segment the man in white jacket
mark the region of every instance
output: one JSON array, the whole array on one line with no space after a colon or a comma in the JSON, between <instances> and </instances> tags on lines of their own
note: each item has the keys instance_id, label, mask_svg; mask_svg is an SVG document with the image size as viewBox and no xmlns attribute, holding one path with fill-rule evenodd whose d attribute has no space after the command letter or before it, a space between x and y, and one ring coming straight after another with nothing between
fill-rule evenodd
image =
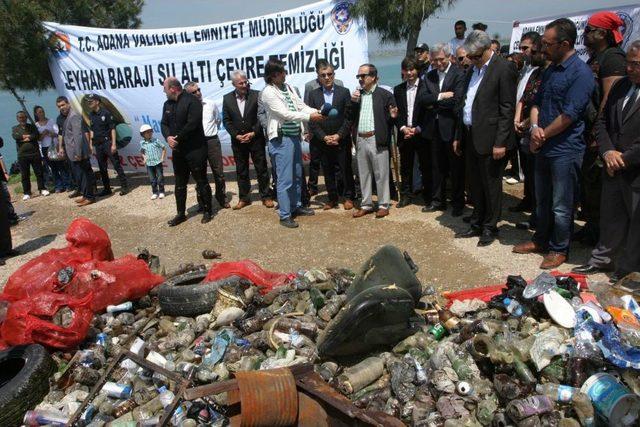
<instances>
[{"instance_id":1,"label":"man in white jacket","mask_svg":"<svg viewBox=\"0 0 640 427\"><path fill-rule=\"evenodd\" d=\"M269 150L274 160L278 178L277 183L277 196L279 207L280 224L289 228L295 228L299 225L292 219L296 216L307 216L315 214L312 209L302 207L301 201L302 163L301 137L303 130L303 122L323 120L324 116L317 110L308 107L292 89L285 83L286 73L284 62L272 58L265 66L265 79L266 85L261 94L261 99L265 109L267 118L267 137L269 141Z\"/></svg>"}]
</instances>

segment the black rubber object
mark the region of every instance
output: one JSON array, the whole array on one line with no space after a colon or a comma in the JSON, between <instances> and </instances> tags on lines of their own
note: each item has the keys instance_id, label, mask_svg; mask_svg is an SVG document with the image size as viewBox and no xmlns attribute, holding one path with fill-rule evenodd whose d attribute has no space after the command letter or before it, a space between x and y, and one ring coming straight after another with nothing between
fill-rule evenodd
<instances>
[{"instance_id":1,"label":"black rubber object","mask_svg":"<svg viewBox=\"0 0 640 427\"><path fill-rule=\"evenodd\" d=\"M166 314L172 316L181 316L192 317L207 313L211 311L215 305L217 294L217 289L221 286L238 284L245 279L235 276L231 276L221 280L210 282L202 282L206 276L207 271L195 271L173 277L158 287L158 296L161 309Z\"/></svg>"},{"instance_id":2,"label":"black rubber object","mask_svg":"<svg viewBox=\"0 0 640 427\"><path fill-rule=\"evenodd\" d=\"M55 365L51 357L45 348L38 344L32 344L12 347L0 352L0 426L17 426L21 425L25 413L42 401L49 391L49 379L55 370Z\"/></svg>"}]
</instances>

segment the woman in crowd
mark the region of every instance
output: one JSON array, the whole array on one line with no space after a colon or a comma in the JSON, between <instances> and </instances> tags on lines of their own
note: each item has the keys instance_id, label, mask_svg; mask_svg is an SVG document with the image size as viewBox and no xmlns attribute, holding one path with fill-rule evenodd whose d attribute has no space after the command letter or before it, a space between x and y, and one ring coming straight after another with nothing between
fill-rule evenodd
<instances>
[{"instance_id":1,"label":"woman in crowd","mask_svg":"<svg viewBox=\"0 0 640 427\"><path fill-rule=\"evenodd\" d=\"M42 106L34 106L34 116L36 120L36 124L39 134L39 138L40 150L43 158L45 181L52 180L57 194L71 189L72 185L70 175L66 165L64 154L58 151L58 128L54 120L47 118L45 111Z\"/></svg>"}]
</instances>

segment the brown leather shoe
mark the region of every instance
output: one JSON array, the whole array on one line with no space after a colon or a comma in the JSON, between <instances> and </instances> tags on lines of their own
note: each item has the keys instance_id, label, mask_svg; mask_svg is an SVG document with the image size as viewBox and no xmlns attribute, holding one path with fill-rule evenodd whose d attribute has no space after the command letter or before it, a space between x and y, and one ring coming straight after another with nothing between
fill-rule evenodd
<instances>
[{"instance_id":1,"label":"brown leather shoe","mask_svg":"<svg viewBox=\"0 0 640 427\"><path fill-rule=\"evenodd\" d=\"M385 217L389 215L389 210L385 208L379 208L376 213L375 216L377 218L381 218Z\"/></svg>"},{"instance_id":2,"label":"brown leather shoe","mask_svg":"<svg viewBox=\"0 0 640 427\"><path fill-rule=\"evenodd\" d=\"M273 208L275 205L272 199L264 199L262 202L263 205L268 208Z\"/></svg>"},{"instance_id":3,"label":"brown leather shoe","mask_svg":"<svg viewBox=\"0 0 640 427\"><path fill-rule=\"evenodd\" d=\"M523 254L540 253L544 253L544 250L535 243L531 241L529 242L523 243L515 246L511 249L513 253Z\"/></svg>"},{"instance_id":4,"label":"brown leather shoe","mask_svg":"<svg viewBox=\"0 0 640 427\"><path fill-rule=\"evenodd\" d=\"M84 202L85 201L89 200L83 197L78 198L80 199L75 200L75 203L79 204Z\"/></svg>"},{"instance_id":5,"label":"brown leather shoe","mask_svg":"<svg viewBox=\"0 0 640 427\"><path fill-rule=\"evenodd\" d=\"M360 209L353 213L353 218L359 218L364 216L373 212L372 210L362 209Z\"/></svg>"},{"instance_id":6,"label":"brown leather shoe","mask_svg":"<svg viewBox=\"0 0 640 427\"><path fill-rule=\"evenodd\" d=\"M545 270L557 268L567 260L567 256L564 253L550 252L544 257L542 264L541 262L540 268Z\"/></svg>"},{"instance_id":7,"label":"brown leather shoe","mask_svg":"<svg viewBox=\"0 0 640 427\"><path fill-rule=\"evenodd\" d=\"M240 200L237 204L233 206L233 210L239 210L251 204L251 202L247 202L242 200Z\"/></svg>"},{"instance_id":8,"label":"brown leather shoe","mask_svg":"<svg viewBox=\"0 0 640 427\"><path fill-rule=\"evenodd\" d=\"M82 201L78 203L78 207L82 207L95 203L93 200L85 199L82 200Z\"/></svg>"},{"instance_id":9,"label":"brown leather shoe","mask_svg":"<svg viewBox=\"0 0 640 427\"><path fill-rule=\"evenodd\" d=\"M331 202L331 201L324 204L322 209L325 210L329 210L333 209L337 207L337 203L335 202Z\"/></svg>"},{"instance_id":10,"label":"brown leather shoe","mask_svg":"<svg viewBox=\"0 0 640 427\"><path fill-rule=\"evenodd\" d=\"M346 201L345 199L343 206L345 211L346 210L350 210L354 208L354 205L352 201L347 199Z\"/></svg>"}]
</instances>

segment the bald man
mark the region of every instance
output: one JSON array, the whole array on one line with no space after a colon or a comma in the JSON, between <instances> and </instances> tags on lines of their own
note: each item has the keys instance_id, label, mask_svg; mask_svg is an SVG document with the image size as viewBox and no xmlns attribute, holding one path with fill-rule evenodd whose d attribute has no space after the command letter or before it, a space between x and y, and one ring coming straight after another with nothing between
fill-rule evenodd
<instances>
[{"instance_id":1,"label":"bald man","mask_svg":"<svg viewBox=\"0 0 640 427\"><path fill-rule=\"evenodd\" d=\"M195 179L198 199L202 204L203 212L202 223L208 223L212 217L212 192L207 179L207 146L202 121L202 104L196 97L184 91L180 82L174 77L168 77L164 82L163 88L168 100L164 104L161 125L162 133L172 151L172 160L175 178L175 194L177 214L174 218L168 221L168 225L172 227L186 221L186 208L187 186L191 174Z\"/></svg>"}]
</instances>

